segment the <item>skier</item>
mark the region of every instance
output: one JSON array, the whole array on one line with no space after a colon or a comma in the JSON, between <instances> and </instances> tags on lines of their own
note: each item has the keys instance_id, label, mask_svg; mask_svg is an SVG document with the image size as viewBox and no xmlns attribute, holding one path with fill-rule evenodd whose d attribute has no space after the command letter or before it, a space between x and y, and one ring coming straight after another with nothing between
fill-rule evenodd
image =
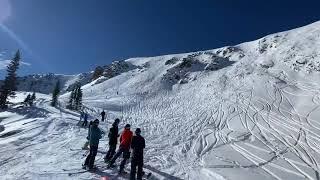
<instances>
[{"instance_id":1,"label":"skier","mask_svg":"<svg viewBox=\"0 0 320 180\"><path fill-rule=\"evenodd\" d=\"M141 132L140 128L137 128L135 132L135 136L133 136L131 144L131 148L133 149L132 154L131 163L130 180L136 180L136 167L138 167L137 176L137 180L142 180L143 172L143 150L145 147L145 139L141 136Z\"/></svg>"},{"instance_id":2,"label":"skier","mask_svg":"<svg viewBox=\"0 0 320 180\"><path fill-rule=\"evenodd\" d=\"M102 122L104 122L105 118L105 114L106 114L104 110L101 112Z\"/></svg>"},{"instance_id":3,"label":"skier","mask_svg":"<svg viewBox=\"0 0 320 180\"><path fill-rule=\"evenodd\" d=\"M88 122L88 114L86 113L84 113L84 118L83 116L84 120L84 121L82 125L84 127L86 127Z\"/></svg>"},{"instance_id":4,"label":"skier","mask_svg":"<svg viewBox=\"0 0 320 180\"><path fill-rule=\"evenodd\" d=\"M84 117L84 113L85 112L81 111L80 116L80 122Z\"/></svg>"},{"instance_id":5,"label":"skier","mask_svg":"<svg viewBox=\"0 0 320 180\"><path fill-rule=\"evenodd\" d=\"M88 149L90 149L88 147L89 143L90 131L91 127L93 123L91 120L89 124L88 133L87 140L82 148L83 150Z\"/></svg>"},{"instance_id":6,"label":"skier","mask_svg":"<svg viewBox=\"0 0 320 180\"><path fill-rule=\"evenodd\" d=\"M94 168L94 163L95 157L97 153L99 141L100 138L101 140L102 134L102 133L100 129L98 128L99 122L98 118L97 120L96 118L93 122L91 127L90 128L89 140L90 148L90 152L86 159L84 164L83 167L84 168L88 170L93 170Z\"/></svg>"},{"instance_id":7,"label":"skier","mask_svg":"<svg viewBox=\"0 0 320 180\"><path fill-rule=\"evenodd\" d=\"M116 153L110 161L107 167L107 168L111 168L118 157L122 154L123 154L123 159L120 165L119 174L121 174L125 173L124 171L124 167L126 163L126 162L130 157L130 149L131 141L133 134L133 133L130 129L130 124L126 124L125 127L125 128L120 137L120 144L119 148Z\"/></svg>"},{"instance_id":8,"label":"skier","mask_svg":"<svg viewBox=\"0 0 320 180\"><path fill-rule=\"evenodd\" d=\"M105 157L104 156L104 161L107 163L112 158L115 153L117 143L117 139L119 135L118 134L118 125L120 121L117 117L112 125L112 127L110 128L108 136L109 140L109 149Z\"/></svg>"}]
</instances>

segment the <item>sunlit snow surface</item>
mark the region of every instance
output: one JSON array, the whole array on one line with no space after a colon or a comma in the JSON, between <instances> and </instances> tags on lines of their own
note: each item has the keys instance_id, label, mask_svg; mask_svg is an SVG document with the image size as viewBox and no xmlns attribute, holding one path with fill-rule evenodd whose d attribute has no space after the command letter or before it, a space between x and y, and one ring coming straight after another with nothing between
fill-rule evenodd
<instances>
[{"instance_id":1,"label":"sunlit snow surface","mask_svg":"<svg viewBox=\"0 0 320 180\"><path fill-rule=\"evenodd\" d=\"M92 118L97 117L102 109L106 109L108 122L99 123L103 130L107 131L115 117L121 118L120 130L127 123L132 124L132 128L140 127L146 140L145 159L145 171L153 173L152 179L205 179L222 180L226 179L247 180L288 179L292 180L305 179L319 179L320 145L319 95L320 83L320 22L287 32L271 35L261 39L236 46L195 53L162 56L149 58L134 58L126 61L139 67L110 79L102 78L83 86L84 104ZM104 175L116 179L126 179L117 175L117 169L107 170L103 160L108 143L105 135L100 142L96 163L100 170L96 173L69 174L80 170L84 160L82 147L88 130L78 126L79 114L63 108L68 101L69 93L60 96L60 109L49 107L50 95L39 95L35 107L20 107L16 105L7 111L0 113L0 169L1 179L98 179ZM192 66L185 68L179 68L184 58L192 59ZM21 92L14 101L19 103L27 95ZM171 59L172 63L165 63ZM131 170L127 164L127 171Z\"/></svg>"}]
</instances>

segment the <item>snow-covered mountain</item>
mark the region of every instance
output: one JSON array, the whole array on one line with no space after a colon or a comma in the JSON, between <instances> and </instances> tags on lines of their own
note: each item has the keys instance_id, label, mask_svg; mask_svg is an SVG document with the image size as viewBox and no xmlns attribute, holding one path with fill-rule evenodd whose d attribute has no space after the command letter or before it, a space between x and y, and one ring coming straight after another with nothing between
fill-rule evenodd
<instances>
[{"instance_id":1,"label":"snow-covered mountain","mask_svg":"<svg viewBox=\"0 0 320 180\"><path fill-rule=\"evenodd\" d=\"M62 91L68 91L72 90L73 86L76 82L78 82L82 84L86 84L90 82L92 74L93 73L83 73L76 75L70 75L54 74L50 73L52 74L48 74L40 75L41 74L32 75L21 77L18 78L18 87L17 87L19 91L27 91L31 92L33 91L42 93L47 94L52 93L53 89L58 81L59 81L61 85Z\"/></svg>"},{"instance_id":2,"label":"snow-covered mountain","mask_svg":"<svg viewBox=\"0 0 320 180\"><path fill-rule=\"evenodd\" d=\"M121 117L121 128L127 123L131 123L133 128L141 127L147 143L145 154L145 170L153 173L154 179L270 179L319 179L320 147L320 126L319 115L320 97L319 93L320 85L320 21L307 26L284 32L273 34L257 40L234 46L199 52L144 58L134 58L114 63L104 70L103 76L82 86L85 110L94 118L99 116L99 112L104 108L107 112L108 123L100 123L105 132L114 118ZM34 108L14 107L9 111L1 113L0 131L0 167L0 172L5 179L23 178L28 179L98 179L102 176L109 176L115 179L124 179L115 176L116 170L106 169L102 159L107 145L107 139L103 138L99 146L100 151L95 161L101 170L97 174L85 173L69 173L81 168L82 156L81 148L88 131L77 126L78 113L69 111L63 108L68 99L69 93L60 96L61 106L58 110L48 106L50 97L41 93ZM17 97L26 95L22 91ZM115 70L119 73L107 73ZM10 148L11 154L6 153Z\"/></svg>"},{"instance_id":3,"label":"snow-covered mountain","mask_svg":"<svg viewBox=\"0 0 320 180\"><path fill-rule=\"evenodd\" d=\"M66 92L71 91L76 83L79 83L83 85L90 83L93 79L93 71L89 72L79 74L71 75L55 74L51 73L47 74L36 74L18 77L18 85L17 87L19 91L37 92L47 94L51 94L58 80L60 83L62 92ZM119 75L122 73L138 68L143 68L135 66L128 62L124 61L115 61L110 64L102 66L103 72L101 75L104 78L100 78L100 80L94 83L99 83L106 80ZM4 80L0 80L0 84L1 86Z\"/></svg>"}]
</instances>

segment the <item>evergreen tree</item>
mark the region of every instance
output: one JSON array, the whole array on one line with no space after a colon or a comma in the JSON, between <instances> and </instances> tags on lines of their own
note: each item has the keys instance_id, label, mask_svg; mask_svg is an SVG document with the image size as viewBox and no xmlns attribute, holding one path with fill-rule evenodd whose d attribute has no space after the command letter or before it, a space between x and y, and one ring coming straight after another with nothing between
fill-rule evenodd
<instances>
[{"instance_id":1,"label":"evergreen tree","mask_svg":"<svg viewBox=\"0 0 320 180\"><path fill-rule=\"evenodd\" d=\"M29 105L32 106L36 98L36 95L34 91L33 94L30 96Z\"/></svg>"},{"instance_id":2,"label":"evergreen tree","mask_svg":"<svg viewBox=\"0 0 320 180\"><path fill-rule=\"evenodd\" d=\"M4 83L0 90L0 107L2 108L6 108L7 106L7 100L9 96L14 97L15 93L15 92L17 89L17 76L16 71L18 70L20 61L20 51L18 50L13 58L7 67L7 75L5 78Z\"/></svg>"},{"instance_id":3,"label":"evergreen tree","mask_svg":"<svg viewBox=\"0 0 320 180\"><path fill-rule=\"evenodd\" d=\"M75 86L74 88L71 92L69 99L69 102L67 106L68 109L74 109L74 105L75 93Z\"/></svg>"},{"instance_id":4,"label":"evergreen tree","mask_svg":"<svg viewBox=\"0 0 320 180\"><path fill-rule=\"evenodd\" d=\"M94 72L92 76L92 80L94 80L100 77L101 75L102 77L102 75L104 71L104 70L101 66L97 66L94 71Z\"/></svg>"},{"instance_id":5,"label":"evergreen tree","mask_svg":"<svg viewBox=\"0 0 320 180\"><path fill-rule=\"evenodd\" d=\"M82 97L83 93L82 92L81 85L78 81L74 86L74 87L71 93L69 98L69 102L67 106L68 109L77 110L81 109L82 105Z\"/></svg>"},{"instance_id":6,"label":"evergreen tree","mask_svg":"<svg viewBox=\"0 0 320 180\"><path fill-rule=\"evenodd\" d=\"M52 100L51 104L54 108L57 104L58 100L58 96L60 92L60 83L58 80L53 90L52 96Z\"/></svg>"},{"instance_id":7,"label":"evergreen tree","mask_svg":"<svg viewBox=\"0 0 320 180\"><path fill-rule=\"evenodd\" d=\"M26 98L24 100L24 104L27 105L28 105L31 99L31 95L29 93Z\"/></svg>"},{"instance_id":8,"label":"evergreen tree","mask_svg":"<svg viewBox=\"0 0 320 180\"><path fill-rule=\"evenodd\" d=\"M82 106L82 97L83 93L82 92L81 85L79 85L76 90L75 103L75 110L80 110Z\"/></svg>"},{"instance_id":9,"label":"evergreen tree","mask_svg":"<svg viewBox=\"0 0 320 180\"><path fill-rule=\"evenodd\" d=\"M31 97L31 98L33 102L36 98L36 93L34 91Z\"/></svg>"}]
</instances>

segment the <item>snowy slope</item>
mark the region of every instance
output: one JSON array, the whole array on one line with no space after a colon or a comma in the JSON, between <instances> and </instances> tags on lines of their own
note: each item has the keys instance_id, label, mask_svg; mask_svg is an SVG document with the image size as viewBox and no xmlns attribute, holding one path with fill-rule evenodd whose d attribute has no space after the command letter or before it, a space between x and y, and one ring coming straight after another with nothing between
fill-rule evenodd
<instances>
[{"instance_id":1,"label":"snowy slope","mask_svg":"<svg viewBox=\"0 0 320 180\"><path fill-rule=\"evenodd\" d=\"M320 79L320 21L304 27L267 36L258 40L238 45L200 52L144 58L133 58L125 61L133 67L110 78L102 77L83 86L85 110L95 118L103 108L107 111L108 123L101 123L102 127L105 131L115 117L121 117L120 129L127 123L132 124L133 128L140 127L146 139L147 145L145 152L145 170L154 173L154 179L261 179L319 179L320 143L319 99ZM81 147L85 140L86 130L77 126L78 114L64 109L69 93L61 95L61 109L48 107L49 99L48 95L40 95L35 108L22 108L14 107L9 111L0 113L1 120L0 125L4 131L0 132L0 161L0 174L5 174L4 179L15 179L23 177L29 179L99 179L101 175L111 176L115 179L124 179L114 175L117 170L107 170L102 160L106 150L107 138L102 138L96 163L102 170L96 174L84 173L68 176L68 172L80 169L80 165L83 161ZM15 153L6 153L10 150ZM22 98L23 92L18 96Z\"/></svg>"}]
</instances>

